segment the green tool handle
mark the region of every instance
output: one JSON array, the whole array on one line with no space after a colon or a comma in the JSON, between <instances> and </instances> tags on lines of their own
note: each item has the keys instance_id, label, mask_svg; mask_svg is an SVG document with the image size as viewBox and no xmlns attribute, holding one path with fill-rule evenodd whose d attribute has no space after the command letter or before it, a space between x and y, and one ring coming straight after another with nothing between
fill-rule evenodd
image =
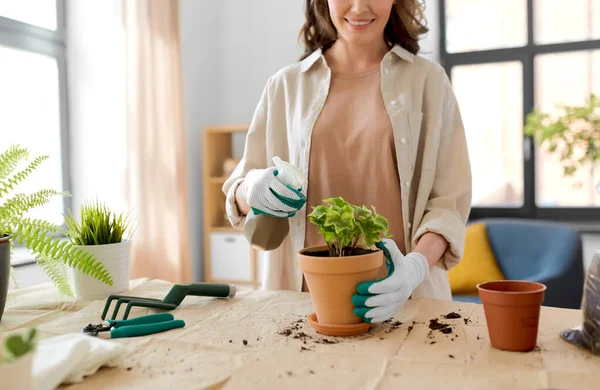
<instances>
[{"instance_id":1,"label":"green tool handle","mask_svg":"<svg viewBox=\"0 0 600 390\"><path fill-rule=\"evenodd\" d=\"M174 319L173 315L169 313L158 313L160 314L155 314L134 318L135 319L117 321L113 328L114 329L125 326L132 326L149 324L170 321ZM116 321L109 320L108 323L111 324Z\"/></svg>"},{"instance_id":2,"label":"green tool handle","mask_svg":"<svg viewBox=\"0 0 600 390\"><path fill-rule=\"evenodd\" d=\"M126 326L119 328L111 330L111 339L120 338L142 336L161 332L173 329L185 327L185 322L182 320L173 320L169 321L155 323L132 326Z\"/></svg>"},{"instance_id":3,"label":"green tool handle","mask_svg":"<svg viewBox=\"0 0 600 390\"><path fill-rule=\"evenodd\" d=\"M236 295L236 289L234 285L232 285L221 283L188 283L186 284L175 284L163 300L164 303L179 305L187 295L198 296L203 296L223 298L232 297Z\"/></svg>"}]
</instances>

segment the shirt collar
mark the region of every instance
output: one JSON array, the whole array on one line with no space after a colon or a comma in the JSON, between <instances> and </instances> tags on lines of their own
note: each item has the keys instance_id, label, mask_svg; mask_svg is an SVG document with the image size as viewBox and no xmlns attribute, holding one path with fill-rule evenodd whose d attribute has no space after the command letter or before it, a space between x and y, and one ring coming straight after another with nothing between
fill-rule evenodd
<instances>
[{"instance_id":1,"label":"shirt collar","mask_svg":"<svg viewBox=\"0 0 600 390\"><path fill-rule=\"evenodd\" d=\"M399 57L407 61L412 63L414 60L415 55L411 53L407 50L403 48L399 45L395 44L392 49L391 51Z\"/></svg>"},{"instance_id":2,"label":"shirt collar","mask_svg":"<svg viewBox=\"0 0 600 390\"><path fill-rule=\"evenodd\" d=\"M319 59L325 60L322 54L322 50L323 49L319 48L314 51L307 57L301 61L301 72L303 73L310 69ZM396 44L392 47L391 51L400 58L412 63L415 56L407 50L403 48L400 45Z\"/></svg>"},{"instance_id":3,"label":"shirt collar","mask_svg":"<svg viewBox=\"0 0 600 390\"><path fill-rule=\"evenodd\" d=\"M322 50L323 49L319 48L314 51L307 57L303 60L301 62L301 72L303 73L310 69L315 63L318 60L322 58Z\"/></svg>"}]
</instances>

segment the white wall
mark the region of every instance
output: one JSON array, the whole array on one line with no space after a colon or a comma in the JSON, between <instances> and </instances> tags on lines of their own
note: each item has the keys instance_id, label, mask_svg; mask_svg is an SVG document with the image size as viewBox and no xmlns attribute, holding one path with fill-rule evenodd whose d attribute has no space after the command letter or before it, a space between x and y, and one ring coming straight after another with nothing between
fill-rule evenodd
<instances>
[{"instance_id":1,"label":"white wall","mask_svg":"<svg viewBox=\"0 0 600 390\"><path fill-rule=\"evenodd\" d=\"M79 208L84 201L97 199L106 203L117 212L124 210L123 192L125 145L125 83L124 50L120 20L120 8L115 0L103 1L72 1L68 3L66 19L67 41L69 136L72 205L75 216L79 219Z\"/></svg>"},{"instance_id":2,"label":"white wall","mask_svg":"<svg viewBox=\"0 0 600 390\"><path fill-rule=\"evenodd\" d=\"M228 0L213 1L180 0L180 19L184 96L184 118L187 143L190 201L190 225L192 272L196 280L203 280L203 264L202 159L202 130L207 125L249 122L267 79L280 68L297 60L303 51L297 41L297 35L303 22L303 0L256 0L250 1Z\"/></svg>"}]
</instances>

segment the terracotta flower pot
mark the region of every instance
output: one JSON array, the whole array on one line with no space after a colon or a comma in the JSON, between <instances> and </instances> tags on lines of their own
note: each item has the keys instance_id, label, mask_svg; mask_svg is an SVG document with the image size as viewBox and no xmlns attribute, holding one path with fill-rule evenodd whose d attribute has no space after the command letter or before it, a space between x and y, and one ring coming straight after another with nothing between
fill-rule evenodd
<instances>
[{"instance_id":1,"label":"terracotta flower pot","mask_svg":"<svg viewBox=\"0 0 600 390\"><path fill-rule=\"evenodd\" d=\"M327 246L316 246L303 249L298 252L298 261L300 269L304 274L318 322L327 325L349 325L363 322L362 318L354 315L354 306L352 302L352 297L356 292L356 285L361 282L375 280L385 276L385 270L383 252L379 250L375 252L363 255L340 257L324 257L307 255L310 252L327 251Z\"/></svg>"},{"instance_id":2,"label":"terracotta flower pot","mask_svg":"<svg viewBox=\"0 0 600 390\"><path fill-rule=\"evenodd\" d=\"M480 298L483 304L491 345L497 349L511 351L530 351L536 347L540 309L543 300L546 286L539 283L523 281L507 281L484 282L477 285Z\"/></svg>"}]
</instances>

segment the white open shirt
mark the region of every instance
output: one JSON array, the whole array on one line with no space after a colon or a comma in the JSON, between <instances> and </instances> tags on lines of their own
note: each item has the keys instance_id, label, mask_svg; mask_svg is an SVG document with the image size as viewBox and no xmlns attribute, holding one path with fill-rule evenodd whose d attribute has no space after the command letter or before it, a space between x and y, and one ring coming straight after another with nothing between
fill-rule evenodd
<instances>
[{"instance_id":1,"label":"white open shirt","mask_svg":"<svg viewBox=\"0 0 600 390\"><path fill-rule=\"evenodd\" d=\"M412 298L425 297L441 299L451 299L447 270L459 263L463 254L467 218L471 207L472 185L471 170L462 119L450 82L444 70L439 64L412 54L396 44L384 57L381 63L381 92L393 128L401 187L406 251L411 251L422 234L430 231L442 235L449 243L448 249L431 271L429 276L412 294ZM229 220L234 228L243 229L245 216L240 214L235 202L235 191L249 170L273 166L272 157L278 156L296 166L308 177L312 129L325 103L329 91L331 72L320 48L305 59L280 70L268 80L251 122L242 159L222 188L227 197L226 209ZM279 248L265 253L262 289L302 291L302 274L297 265L297 252L303 248L305 236L306 206L289 219L290 233Z\"/></svg>"}]
</instances>

